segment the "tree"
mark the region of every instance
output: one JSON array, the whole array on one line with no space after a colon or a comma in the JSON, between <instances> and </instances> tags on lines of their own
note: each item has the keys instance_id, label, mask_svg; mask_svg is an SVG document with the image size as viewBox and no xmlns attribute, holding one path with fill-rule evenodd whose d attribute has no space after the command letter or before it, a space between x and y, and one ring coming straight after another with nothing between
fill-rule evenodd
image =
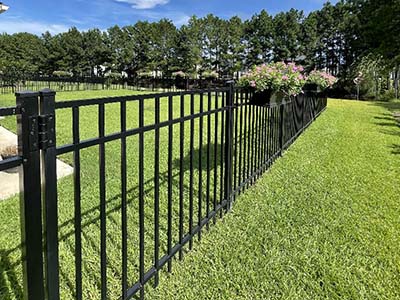
<instances>
[{"instance_id":1,"label":"tree","mask_svg":"<svg viewBox=\"0 0 400 300\"><path fill-rule=\"evenodd\" d=\"M151 24L151 30L150 59L149 66L151 70L163 71L164 76L169 76L172 72L172 64L174 60L176 53L176 44L178 33L176 28L172 21L165 19L163 19L158 22Z\"/></svg>"},{"instance_id":2,"label":"tree","mask_svg":"<svg viewBox=\"0 0 400 300\"><path fill-rule=\"evenodd\" d=\"M250 67L257 64L270 62L272 59L272 55L273 29L272 18L264 9L258 14L254 15L251 19L245 22L244 37L247 49L245 65L248 67Z\"/></svg>"},{"instance_id":3,"label":"tree","mask_svg":"<svg viewBox=\"0 0 400 300\"><path fill-rule=\"evenodd\" d=\"M245 56L244 54L245 46L243 37L244 35L244 25L242 21L239 17L235 16L228 20L225 24L226 28L225 29L226 33L225 38L222 45L223 49L221 55L221 72L226 75L231 76L235 73L243 69Z\"/></svg>"},{"instance_id":4,"label":"tree","mask_svg":"<svg viewBox=\"0 0 400 300\"><path fill-rule=\"evenodd\" d=\"M40 72L46 61L46 57L48 54L42 41L38 36L27 33L18 33L13 35L3 34L0 35L0 71L5 75L14 77L18 74L34 74Z\"/></svg>"},{"instance_id":5,"label":"tree","mask_svg":"<svg viewBox=\"0 0 400 300\"><path fill-rule=\"evenodd\" d=\"M301 63L305 66L308 71L315 69L317 65L316 60L319 38L317 31L318 27L318 20L316 12L311 12L305 19L301 25L301 36L300 38L302 54L302 59Z\"/></svg>"},{"instance_id":6,"label":"tree","mask_svg":"<svg viewBox=\"0 0 400 300\"><path fill-rule=\"evenodd\" d=\"M197 65L201 62L200 52L200 48L198 47L198 43L192 33L192 28L183 24L175 38L175 55L172 60L172 65L171 69L174 71L182 71L185 73L195 73Z\"/></svg>"},{"instance_id":7,"label":"tree","mask_svg":"<svg viewBox=\"0 0 400 300\"><path fill-rule=\"evenodd\" d=\"M80 31L76 27L72 27L69 31L60 35L60 45L65 52L65 56L61 58L62 64L66 66L67 69L63 71L68 71L72 72L76 76L81 76L84 70L85 60L85 56L83 42L83 37Z\"/></svg>"},{"instance_id":8,"label":"tree","mask_svg":"<svg viewBox=\"0 0 400 300\"><path fill-rule=\"evenodd\" d=\"M94 70L95 68L99 69L100 66L104 64L107 60L109 53L104 41L104 37L102 32L98 29L92 29L82 33L83 39L84 60L83 64L83 68L84 72L90 75L94 75Z\"/></svg>"},{"instance_id":9,"label":"tree","mask_svg":"<svg viewBox=\"0 0 400 300\"><path fill-rule=\"evenodd\" d=\"M297 59L301 52L299 41L301 32L301 28L300 25L303 18L303 12L293 9L288 12L284 13L278 13L273 19L273 57L274 61L278 61L287 60L293 61Z\"/></svg>"}]
</instances>

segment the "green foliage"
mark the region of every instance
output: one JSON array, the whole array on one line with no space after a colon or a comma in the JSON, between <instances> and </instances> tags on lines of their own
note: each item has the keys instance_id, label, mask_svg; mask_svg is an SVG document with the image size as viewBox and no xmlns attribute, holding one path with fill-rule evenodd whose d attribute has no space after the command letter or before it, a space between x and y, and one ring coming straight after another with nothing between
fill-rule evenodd
<instances>
[{"instance_id":1,"label":"green foliage","mask_svg":"<svg viewBox=\"0 0 400 300\"><path fill-rule=\"evenodd\" d=\"M382 79L386 77L390 69L381 55L371 54L364 56L358 64L355 70L357 73L357 77L356 81L358 82L360 90L360 96L370 98L379 98L381 93L382 85Z\"/></svg>"},{"instance_id":2,"label":"green foliage","mask_svg":"<svg viewBox=\"0 0 400 300\"><path fill-rule=\"evenodd\" d=\"M247 43L247 50L249 53L246 58L246 66L250 67L256 65L266 62L270 62L272 58L273 36L272 38L273 30L273 25L272 23L273 19L265 10L261 10L260 14L256 14L249 20L245 22L245 31L244 38Z\"/></svg>"},{"instance_id":3,"label":"green foliage","mask_svg":"<svg viewBox=\"0 0 400 300\"><path fill-rule=\"evenodd\" d=\"M379 100L382 101L387 102L392 100L395 99L396 95L395 96L395 91L393 90L386 90L380 95Z\"/></svg>"},{"instance_id":4,"label":"green foliage","mask_svg":"<svg viewBox=\"0 0 400 300\"><path fill-rule=\"evenodd\" d=\"M295 61L298 57L301 49L299 40L301 28L300 25L303 18L303 12L293 9L288 12L284 13L279 13L274 17L273 22L273 49L274 53L273 60L276 62L280 61L285 60Z\"/></svg>"},{"instance_id":5,"label":"green foliage","mask_svg":"<svg viewBox=\"0 0 400 300\"><path fill-rule=\"evenodd\" d=\"M47 50L44 46L40 38L34 35L26 33L18 33L12 35L4 34L0 34L0 70L4 76L15 77L20 74L27 73L36 73L40 71L43 64L46 62Z\"/></svg>"},{"instance_id":6,"label":"green foliage","mask_svg":"<svg viewBox=\"0 0 400 300\"><path fill-rule=\"evenodd\" d=\"M54 76L59 77L72 77L73 75L73 73L65 71L55 71L51 74Z\"/></svg>"},{"instance_id":7,"label":"green foliage","mask_svg":"<svg viewBox=\"0 0 400 300\"><path fill-rule=\"evenodd\" d=\"M202 73L202 77L206 79L214 79L218 78L218 73L217 73L214 71L206 71Z\"/></svg>"}]
</instances>

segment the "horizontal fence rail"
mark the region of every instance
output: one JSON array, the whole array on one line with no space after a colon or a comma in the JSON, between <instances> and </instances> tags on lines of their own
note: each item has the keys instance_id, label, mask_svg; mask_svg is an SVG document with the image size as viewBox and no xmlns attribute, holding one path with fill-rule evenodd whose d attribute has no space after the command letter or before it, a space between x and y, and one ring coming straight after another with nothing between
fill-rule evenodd
<instances>
[{"instance_id":1,"label":"horizontal fence rail","mask_svg":"<svg viewBox=\"0 0 400 300\"><path fill-rule=\"evenodd\" d=\"M309 92L277 103L256 106L252 101L253 93L230 85L226 87L188 91L69 101L55 101L55 93L49 90L17 94L17 107L0 109L0 115L18 115L20 146L20 157L0 162L0 169L22 165L21 214L23 238L23 253L26 257L24 268L25 299L118 299L144 298L147 284L158 285L160 272L172 270L174 259L182 259L187 251L191 250L196 239L201 241L203 231L229 211L239 195L253 184L314 120L326 107L326 98L321 94ZM69 162L74 168L73 176L57 182L56 158ZM28 182L26 176L35 176L36 180ZM38 135L37 143L31 138ZM43 221L38 221L43 213Z\"/></svg>"}]
</instances>

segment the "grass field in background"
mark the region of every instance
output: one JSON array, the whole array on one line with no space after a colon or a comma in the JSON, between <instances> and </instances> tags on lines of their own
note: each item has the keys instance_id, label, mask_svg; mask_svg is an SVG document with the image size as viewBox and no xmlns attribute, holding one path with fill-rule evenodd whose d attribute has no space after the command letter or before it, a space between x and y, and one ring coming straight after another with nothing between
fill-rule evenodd
<instances>
[{"instance_id":1,"label":"grass field in background","mask_svg":"<svg viewBox=\"0 0 400 300\"><path fill-rule=\"evenodd\" d=\"M185 254L184 262L173 262L173 275L162 274L159 288L154 290L147 284L148 299L395 299L400 297L399 215L400 209L400 130L389 110L400 109L400 102L380 103L330 100L326 111L296 142L260 181L237 199L232 212L205 233L201 243L195 243L195 251ZM98 146L81 151L82 165L83 277L84 299L99 299L100 260L99 256L100 242L98 183ZM120 179L119 174L120 142L106 143L108 286L110 299L117 299L121 289ZM18 196L0 203L0 300L19 299L21 295L20 239ZM74 282L73 189L71 176L59 181L59 222L62 299L73 299ZM128 265L129 285L138 280L138 258L137 151L138 137L128 137L128 202L129 260ZM154 162L154 132L145 135L145 180L150 181L146 186L146 268L152 264L152 221ZM167 147L161 147L160 160L161 188L161 253L166 250L166 175ZM97 107L81 109L81 125L82 139L97 136ZM71 142L71 113L67 110L57 112L58 144ZM77 99L132 94L132 91L59 92L56 99ZM119 105L106 105L106 132L111 133L119 130ZM174 174L178 173L179 157L179 124L174 129ZM137 125L137 104L130 104L128 108L128 127ZM188 181L188 121L185 125L185 185ZM193 174L196 198L200 187L204 191L207 187L203 181L199 185L198 167ZM151 103L145 107L146 123L152 122L154 110ZM14 97L6 98L0 96L0 106L14 105ZM166 128L161 130L160 142L167 146L168 132ZM10 129L15 129L13 120L7 119L0 122ZM162 104L162 120L167 118L166 105ZM179 115L179 103L175 101L174 118ZM175 175L173 194L177 200L177 179ZM174 242L178 239L175 221L173 226ZM199 134L195 133L195 148L199 148ZM61 157L72 164L72 154ZM174 201L174 216L177 216L177 201ZM189 105L185 101L185 114L189 112ZM185 219L187 224L187 206L185 201ZM185 200L190 189L185 186ZM220 147L220 140L211 143ZM197 201L195 201L195 217L197 212Z\"/></svg>"}]
</instances>

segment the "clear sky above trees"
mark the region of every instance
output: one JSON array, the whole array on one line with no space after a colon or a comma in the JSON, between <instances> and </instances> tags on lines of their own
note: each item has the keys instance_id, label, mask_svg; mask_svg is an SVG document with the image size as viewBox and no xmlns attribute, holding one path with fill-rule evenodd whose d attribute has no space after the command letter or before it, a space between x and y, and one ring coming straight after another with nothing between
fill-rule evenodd
<instances>
[{"instance_id":1,"label":"clear sky above trees","mask_svg":"<svg viewBox=\"0 0 400 300\"><path fill-rule=\"evenodd\" d=\"M165 18L172 20L176 26L186 24L190 16L196 15L201 17L211 13L225 19L237 15L243 19L250 18L253 14L265 9L272 15L282 11L286 11L292 8L303 10L307 13L316 9L320 9L325 1L321 0L241 0L56 0L6 0L11 9L0 17L0 32L14 33L23 31L38 34L48 31L55 33L62 32L73 26L81 30L85 30L93 27L105 29L115 25L123 26L135 23L140 20L153 22ZM331 2L336 4L337 0L332 0Z\"/></svg>"}]
</instances>

